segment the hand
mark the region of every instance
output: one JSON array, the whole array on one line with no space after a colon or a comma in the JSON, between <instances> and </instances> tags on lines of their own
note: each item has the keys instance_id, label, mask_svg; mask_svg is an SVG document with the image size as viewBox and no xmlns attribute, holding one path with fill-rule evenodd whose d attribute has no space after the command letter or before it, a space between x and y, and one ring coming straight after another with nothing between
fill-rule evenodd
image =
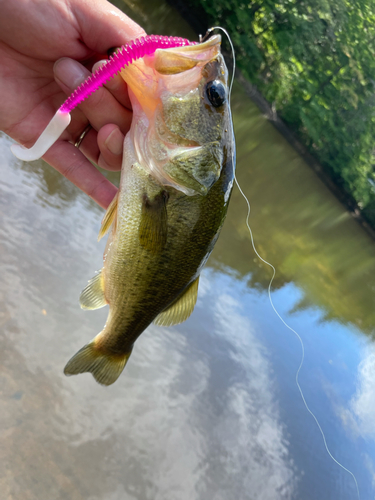
<instances>
[{"instance_id":1,"label":"hand","mask_svg":"<svg viewBox=\"0 0 375 500\"><path fill-rule=\"evenodd\" d=\"M18 0L14 2L0 0L0 116L0 129L18 142L28 147L32 146L59 107L74 88L88 76L93 63L105 57L108 49L122 45L144 34L143 29L106 0ZM83 102L72 114L71 124L58 140L43 157L50 164L91 197L100 205L106 209L117 189L90 163L89 159L106 169L118 170L121 166L123 138L130 126L132 115L125 82L118 76ZM73 145L89 123L93 128L86 134L79 150Z\"/></svg>"}]
</instances>

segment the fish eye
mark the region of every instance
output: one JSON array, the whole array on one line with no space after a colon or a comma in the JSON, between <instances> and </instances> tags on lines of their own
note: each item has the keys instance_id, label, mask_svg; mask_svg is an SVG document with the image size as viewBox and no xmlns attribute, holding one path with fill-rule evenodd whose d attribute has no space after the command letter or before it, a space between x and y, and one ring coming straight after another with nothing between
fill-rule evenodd
<instances>
[{"instance_id":1,"label":"fish eye","mask_svg":"<svg viewBox=\"0 0 375 500\"><path fill-rule=\"evenodd\" d=\"M215 80L210 82L206 86L206 92L209 102L215 107L220 107L226 100L226 88L220 80Z\"/></svg>"}]
</instances>

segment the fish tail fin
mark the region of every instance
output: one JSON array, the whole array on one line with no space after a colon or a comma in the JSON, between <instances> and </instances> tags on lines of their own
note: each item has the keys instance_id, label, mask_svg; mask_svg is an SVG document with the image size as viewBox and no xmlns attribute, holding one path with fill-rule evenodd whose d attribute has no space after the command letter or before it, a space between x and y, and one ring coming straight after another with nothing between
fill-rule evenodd
<instances>
[{"instance_id":1,"label":"fish tail fin","mask_svg":"<svg viewBox=\"0 0 375 500\"><path fill-rule=\"evenodd\" d=\"M131 354L131 350L123 355L116 355L103 352L102 350L95 346L95 339L83 347L69 360L64 369L64 375L74 375L90 371L98 383L109 386L115 382L122 372Z\"/></svg>"}]
</instances>

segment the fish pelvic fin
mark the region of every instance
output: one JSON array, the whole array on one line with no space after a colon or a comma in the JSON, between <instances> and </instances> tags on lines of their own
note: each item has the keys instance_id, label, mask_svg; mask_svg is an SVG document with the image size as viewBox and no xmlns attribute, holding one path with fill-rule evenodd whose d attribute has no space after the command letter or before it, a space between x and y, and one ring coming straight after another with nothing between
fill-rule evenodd
<instances>
[{"instance_id":1,"label":"fish pelvic fin","mask_svg":"<svg viewBox=\"0 0 375 500\"><path fill-rule=\"evenodd\" d=\"M131 354L132 350L122 355L107 354L95 346L95 339L83 347L69 360L64 369L64 374L68 376L88 372L92 373L96 381L101 384L107 386L113 384L118 378L122 372Z\"/></svg>"}]
</instances>

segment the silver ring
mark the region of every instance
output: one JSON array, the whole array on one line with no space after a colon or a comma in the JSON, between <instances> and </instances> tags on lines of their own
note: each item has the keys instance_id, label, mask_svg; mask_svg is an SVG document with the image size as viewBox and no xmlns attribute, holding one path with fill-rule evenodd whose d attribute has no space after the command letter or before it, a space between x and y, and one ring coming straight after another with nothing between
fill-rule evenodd
<instances>
[{"instance_id":1,"label":"silver ring","mask_svg":"<svg viewBox=\"0 0 375 500\"><path fill-rule=\"evenodd\" d=\"M75 147L79 148L83 140L87 134L92 128L93 127L89 124L88 124L81 134L77 140L74 145Z\"/></svg>"}]
</instances>

